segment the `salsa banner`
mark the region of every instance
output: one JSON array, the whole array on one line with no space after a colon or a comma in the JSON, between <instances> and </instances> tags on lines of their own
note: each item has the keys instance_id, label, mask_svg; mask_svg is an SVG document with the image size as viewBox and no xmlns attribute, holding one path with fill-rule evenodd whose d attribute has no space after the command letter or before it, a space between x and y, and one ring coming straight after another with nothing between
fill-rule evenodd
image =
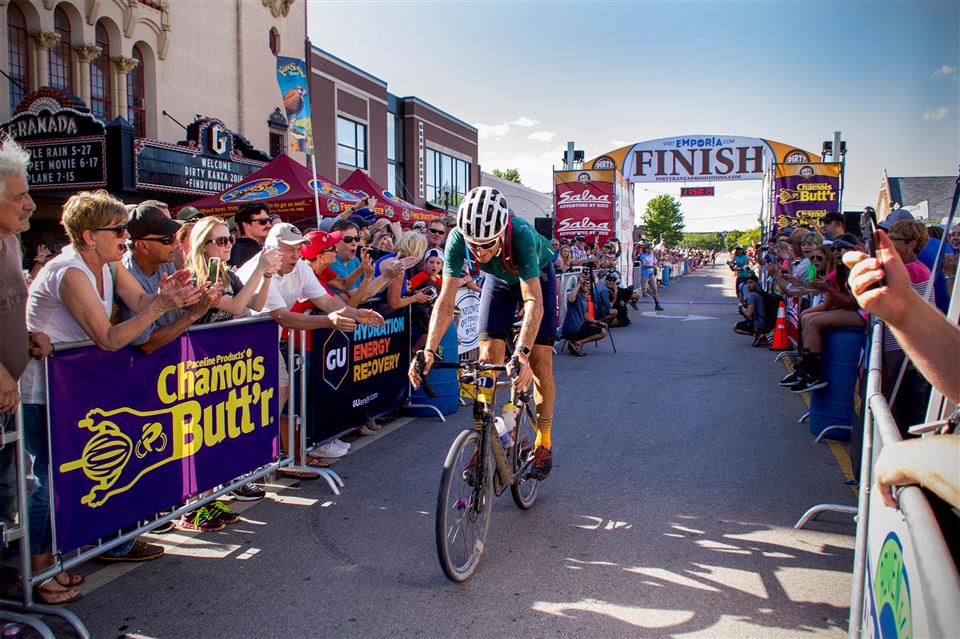
<instances>
[{"instance_id":1,"label":"salsa banner","mask_svg":"<svg viewBox=\"0 0 960 639\"><path fill-rule=\"evenodd\" d=\"M308 78L305 62L299 59L283 56L277 56L277 78L282 98L284 113L288 122L289 149L313 155L313 145L311 115L309 96Z\"/></svg>"},{"instance_id":2,"label":"salsa banner","mask_svg":"<svg viewBox=\"0 0 960 639\"><path fill-rule=\"evenodd\" d=\"M330 329L318 329L311 331L312 345L308 358L308 408L310 436L315 441L321 441L406 404L409 398L409 384L407 376L410 360L410 333L409 309L391 312L380 311L387 323L382 327L359 325L351 333Z\"/></svg>"},{"instance_id":3,"label":"salsa banner","mask_svg":"<svg viewBox=\"0 0 960 639\"><path fill-rule=\"evenodd\" d=\"M613 236L616 231L615 226L614 199L615 170L581 170L577 171L554 171L554 208L556 224L555 232L557 237L571 237L581 233L587 236L587 241L602 242Z\"/></svg>"},{"instance_id":4,"label":"salsa banner","mask_svg":"<svg viewBox=\"0 0 960 639\"><path fill-rule=\"evenodd\" d=\"M64 553L134 523L275 460L278 455L278 366L277 329L273 320L227 324L187 333L148 356L132 346L113 353L91 346L60 351L48 360L48 401L57 545Z\"/></svg>"},{"instance_id":5,"label":"salsa banner","mask_svg":"<svg viewBox=\"0 0 960 639\"><path fill-rule=\"evenodd\" d=\"M805 163L803 164L776 164L774 174L775 204L775 222L777 229L796 224L816 224L825 214L839 211L840 189L840 163Z\"/></svg>"},{"instance_id":6,"label":"salsa banner","mask_svg":"<svg viewBox=\"0 0 960 639\"><path fill-rule=\"evenodd\" d=\"M819 156L801 149L768 139L738 136L696 134L650 140L625 146L606 153L585 163L583 167L593 169L617 169L632 183L703 181L722 181L763 179L765 167L774 163L814 162Z\"/></svg>"}]
</instances>

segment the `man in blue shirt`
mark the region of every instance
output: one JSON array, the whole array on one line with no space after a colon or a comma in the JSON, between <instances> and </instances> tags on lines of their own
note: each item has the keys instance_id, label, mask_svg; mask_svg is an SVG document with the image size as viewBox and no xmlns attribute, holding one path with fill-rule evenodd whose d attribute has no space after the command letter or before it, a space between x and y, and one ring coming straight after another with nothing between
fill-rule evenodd
<instances>
[{"instance_id":1,"label":"man in blue shirt","mask_svg":"<svg viewBox=\"0 0 960 639\"><path fill-rule=\"evenodd\" d=\"M364 275L361 257L357 255L360 237L359 226L351 220L339 220L332 226L332 232L341 232L341 238L336 247L336 259L328 266L339 276L328 283L329 288L342 297L345 292L359 288L363 281Z\"/></svg>"},{"instance_id":2,"label":"man in blue shirt","mask_svg":"<svg viewBox=\"0 0 960 639\"><path fill-rule=\"evenodd\" d=\"M571 279L566 292L568 302L561 331L561 336L568 341L567 349L573 354L582 357L586 356L582 346L587 343L603 339L607 334L607 327L606 323L592 319L587 315L588 307L587 297L590 293L590 276L583 272L578 281Z\"/></svg>"}]
</instances>

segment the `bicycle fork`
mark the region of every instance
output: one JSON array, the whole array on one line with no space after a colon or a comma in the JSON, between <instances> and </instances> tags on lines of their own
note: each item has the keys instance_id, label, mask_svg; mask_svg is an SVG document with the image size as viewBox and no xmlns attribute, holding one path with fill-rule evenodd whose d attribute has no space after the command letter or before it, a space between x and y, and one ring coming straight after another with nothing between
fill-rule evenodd
<instances>
[{"instance_id":1,"label":"bicycle fork","mask_svg":"<svg viewBox=\"0 0 960 639\"><path fill-rule=\"evenodd\" d=\"M483 424L480 443L482 451L490 450L493 454L497 475L503 486L511 486L514 482L514 476L507 459L504 448L501 444L494 425L493 408L486 403L476 402L474 406L474 416L475 424ZM485 468L484 452L481 452L480 461L480 467Z\"/></svg>"}]
</instances>

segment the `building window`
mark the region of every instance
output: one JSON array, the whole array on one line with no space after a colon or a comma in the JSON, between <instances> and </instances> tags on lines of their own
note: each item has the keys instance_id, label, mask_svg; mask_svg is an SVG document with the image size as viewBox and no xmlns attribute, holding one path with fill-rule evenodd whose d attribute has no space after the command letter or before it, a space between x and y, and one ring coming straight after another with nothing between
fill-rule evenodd
<instances>
[{"instance_id":1,"label":"building window","mask_svg":"<svg viewBox=\"0 0 960 639\"><path fill-rule=\"evenodd\" d=\"M22 11L15 4L9 4L7 20L8 28L8 51L10 86L9 96L11 113L30 90L29 75L29 53L27 23Z\"/></svg>"},{"instance_id":2,"label":"building window","mask_svg":"<svg viewBox=\"0 0 960 639\"><path fill-rule=\"evenodd\" d=\"M107 123L111 115L110 78L110 45L109 36L102 22L97 22L95 29L95 44L101 49L101 53L90 64L91 102L91 110L94 115Z\"/></svg>"},{"instance_id":3,"label":"building window","mask_svg":"<svg viewBox=\"0 0 960 639\"><path fill-rule=\"evenodd\" d=\"M407 198L406 190L404 186L404 169L403 120L392 113L387 113L387 146L388 174L387 189L403 198Z\"/></svg>"},{"instance_id":4,"label":"building window","mask_svg":"<svg viewBox=\"0 0 960 639\"><path fill-rule=\"evenodd\" d=\"M138 63L127 75L127 87L128 119L134 127L138 137L146 137L146 117L144 79L145 74L144 65L144 59L139 46L134 46L132 56Z\"/></svg>"},{"instance_id":5,"label":"building window","mask_svg":"<svg viewBox=\"0 0 960 639\"><path fill-rule=\"evenodd\" d=\"M269 30L269 47L271 52L276 56L280 54L281 47L280 46L280 35L277 29L274 27Z\"/></svg>"},{"instance_id":6,"label":"building window","mask_svg":"<svg viewBox=\"0 0 960 639\"><path fill-rule=\"evenodd\" d=\"M366 155L366 126L345 118L337 117L337 161L342 164L364 169L367 168Z\"/></svg>"},{"instance_id":7,"label":"building window","mask_svg":"<svg viewBox=\"0 0 960 639\"><path fill-rule=\"evenodd\" d=\"M60 35L60 40L49 50L49 86L64 90L72 90L73 80L72 40L70 23L66 13L61 7L57 7L54 12L54 32Z\"/></svg>"},{"instance_id":8,"label":"building window","mask_svg":"<svg viewBox=\"0 0 960 639\"><path fill-rule=\"evenodd\" d=\"M271 130L269 132L269 152L271 156L275 158L287 152L287 131Z\"/></svg>"},{"instance_id":9,"label":"building window","mask_svg":"<svg viewBox=\"0 0 960 639\"><path fill-rule=\"evenodd\" d=\"M440 206L444 206L443 195L444 186L449 187L450 197L446 204L452 207L458 206L460 202L470 188L470 163L429 148L426 151L426 172L427 200Z\"/></svg>"}]
</instances>

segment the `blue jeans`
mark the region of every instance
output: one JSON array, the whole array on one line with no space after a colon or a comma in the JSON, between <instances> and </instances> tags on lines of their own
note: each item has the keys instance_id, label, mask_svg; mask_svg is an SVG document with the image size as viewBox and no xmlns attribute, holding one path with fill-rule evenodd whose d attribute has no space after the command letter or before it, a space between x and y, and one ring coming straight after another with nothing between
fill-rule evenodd
<instances>
[{"instance_id":1,"label":"blue jeans","mask_svg":"<svg viewBox=\"0 0 960 639\"><path fill-rule=\"evenodd\" d=\"M30 531L30 552L35 555L51 552L52 546L52 531L50 511L49 454L46 405L23 403L24 422L23 427L24 444L27 451L33 458L33 474L37 480L28 500L28 512Z\"/></svg>"}]
</instances>

